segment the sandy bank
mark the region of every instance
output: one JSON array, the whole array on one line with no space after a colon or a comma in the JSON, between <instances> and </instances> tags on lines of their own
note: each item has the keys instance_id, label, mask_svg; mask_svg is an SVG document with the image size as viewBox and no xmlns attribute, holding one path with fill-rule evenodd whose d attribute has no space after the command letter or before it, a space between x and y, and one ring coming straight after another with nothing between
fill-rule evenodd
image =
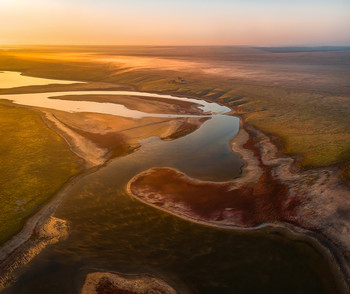
<instances>
[{"instance_id":1,"label":"sandy bank","mask_svg":"<svg viewBox=\"0 0 350 294\"><path fill-rule=\"evenodd\" d=\"M73 133L79 138L84 140L78 140L89 142L98 148L103 150L107 150L107 154L103 155L103 151L100 152L104 161L112 157L125 155L131 152L140 146L139 142L149 137L156 136L162 139L174 139L183 136L192 132L199 128L203 122L210 118L205 117L173 118L161 118L147 117L139 119L128 118L110 115L94 113L69 113L61 111L50 111L54 116L58 120L64 125L69 127L69 134ZM74 151L76 148L77 144L73 142L72 147ZM88 154L91 150L87 149L83 154ZM96 156L98 153L93 152L92 156Z\"/></svg>"},{"instance_id":2,"label":"sandy bank","mask_svg":"<svg viewBox=\"0 0 350 294\"><path fill-rule=\"evenodd\" d=\"M54 129L65 139L73 152L80 157L86 161L87 168L95 166L102 165L106 161L106 157L108 150L99 147L91 141L86 139L75 132L60 121L50 112L44 111L45 118L47 119L49 124L54 125Z\"/></svg>"}]
</instances>

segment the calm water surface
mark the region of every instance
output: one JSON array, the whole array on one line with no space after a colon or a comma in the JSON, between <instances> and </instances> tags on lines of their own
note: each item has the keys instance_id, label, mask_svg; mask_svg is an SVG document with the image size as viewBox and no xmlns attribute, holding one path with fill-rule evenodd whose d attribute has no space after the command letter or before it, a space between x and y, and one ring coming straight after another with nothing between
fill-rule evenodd
<instances>
[{"instance_id":1,"label":"calm water surface","mask_svg":"<svg viewBox=\"0 0 350 294\"><path fill-rule=\"evenodd\" d=\"M57 211L55 216L69 221L71 231L68 239L47 248L26 267L23 275L4 293L79 293L83 281L87 273L97 271L114 271L126 273L148 273L153 274L165 280L181 293L339 293L339 286L331 267L321 249L309 239L296 237L282 230L264 229L256 231L243 231L212 228L186 221L139 202L128 195L125 190L126 185L130 178L143 170L156 166L168 166L177 168L190 175L202 179L220 181L238 177L242 162L238 154L233 153L229 146L229 140L237 133L239 126L238 118L222 115L214 115L198 130L191 134L173 141L164 142L156 138L150 138L144 141L141 149L134 153L114 160L94 174L88 175L72 187L70 192Z\"/></svg>"},{"instance_id":2,"label":"calm water surface","mask_svg":"<svg viewBox=\"0 0 350 294\"><path fill-rule=\"evenodd\" d=\"M40 78L20 75L22 74L18 72L4 71L0 71L0 88L9 88L27 86L41 85L54 84L72 84L73 82L72 81L56 80ZM74 84L75 83L82 83L77 81L75 82L74 80Z\"/></svg>"},{"instance_id":3,"label":"calm water surface","mask_svg":"<svg viewBox=\"0 0 350 294\"><path fill-rule=\"evenodd\" d=\"M67 92L53 92L29 94L0 94L0 98L10 100L14 103L29 106L42 107L70 112L87 112L109 114L127 117L137 118L148 117L192 117L196 115L186 115L147 113L135 110L131 110L123 105L115 103L105 103L86 101L74 101L55 98L56 99L49 99L56 96L87 95L129 95L145 97L155 97L165 99L172 99L190 102L198 104L201 110L215 114L222 114L231 110L228 107L222 106L216 103L212 103L200 100L163 94L157 94L144 92L126 91L69 91ZM7 88L23 86L28 86L31 81L34 85L61 84L80 83L73 81L64 81L26 77L18 73L5 71L7 72L0 72L0 88Z\"/></svg>"}]
</instances>

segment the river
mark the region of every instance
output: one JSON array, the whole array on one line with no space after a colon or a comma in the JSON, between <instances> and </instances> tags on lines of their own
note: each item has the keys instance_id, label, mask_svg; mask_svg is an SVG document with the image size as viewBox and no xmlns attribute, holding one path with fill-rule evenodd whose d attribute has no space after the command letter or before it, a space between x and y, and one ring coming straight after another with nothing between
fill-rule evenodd
<instances>
[{"instance_id":1,"label":"river","mask_svg":"<svg viewBox=\"0 0 350 294\"><path fill-rule=\"evenodd\" d=\"M126 193L126 184L131 178L142 171L155 166L167 166L176 168L190 176L206 180L222 181L239 177L242 161L239 155L231 151L229 141L237 134L240 120L236 117L223 115L228 110L219 105L199 100L194 100L206 110L215 113L198 130L184 137L171 141L163 141L154 137L144 140L140 149L134 153L114 159L94 173L88 174L70 188L69 193L57 210L55 216L69 221L70 231L68 239L48 247L26 266L22 275L3 293L78 293L87 273L98 271L113 271L125 273L148 273L160 277L181 293L338 293L339 282L336 277L336 273L323 249L312 239L293 234L284 229L266 227L254 230L221 229L193 223L179 218L139 202ZM37 97L44 100L54 93L7 95L0 96L19 104L41 106L32 101ZM86 111L85 106L99 113L89 102L79 101L80 107L60 110L73 111ZM72 103L72 101L59 100L60 105ZM119 114L113 108L114 116ZM54 95L64 95L57 91ZM120 115L129 116L124 111ZM58 83L53 80L46 83Z\"/></svg>"}]
</instances>

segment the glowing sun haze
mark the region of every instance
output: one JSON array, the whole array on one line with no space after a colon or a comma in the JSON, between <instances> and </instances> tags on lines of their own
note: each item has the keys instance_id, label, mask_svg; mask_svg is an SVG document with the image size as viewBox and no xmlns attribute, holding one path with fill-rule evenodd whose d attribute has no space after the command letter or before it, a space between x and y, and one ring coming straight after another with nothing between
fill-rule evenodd
<instances>
[{"instance_id":1,"label":"glowing sun haze","mask_svg":"<svg viewBox=\"0 0 350 294\"><path fill-rule=\"evenodd\" d=\"M115 0L0 0L0 18L2 22L0 29L0 44L79 44L124 45L350 45L350 0L182 0L129 0L125 1Z\"/></svg>"}]
</instances>

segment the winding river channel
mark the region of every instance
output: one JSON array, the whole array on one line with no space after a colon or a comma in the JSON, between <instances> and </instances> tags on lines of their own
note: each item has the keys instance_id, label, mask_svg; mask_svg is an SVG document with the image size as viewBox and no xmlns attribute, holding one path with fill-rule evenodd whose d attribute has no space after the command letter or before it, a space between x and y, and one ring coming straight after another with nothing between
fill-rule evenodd
<instances>
[{"instance_id":1,"label":"winding river channel","mask_svg":"<svg viewBox=\"0 0 350 294\"><path fill-rule=\"evenodd\" d=\"M112 271L126 273L149 273L166 281L180 293L338 293L339 286L335 270L323 249L312 239L291 233L283 228L264 227L253 230L222 229L203 225L184 220L137 201L126 193L126 185L131 178L140 172L152 167L161 166L173 167L195 178L217 181L229 180L239 176L242 163L240 156L231 150L229 143L239 130L239 118L223 114L230 109L216 104L194 99L176 98L199 103L203 110L214 114L198 130L184 137L171 141L163 141L155 137L144 140L140 149L131 154L114 159L94 173L87 174L70 187L68 195L55 212L55 216L69 221L70 231L68 239L47 247L25 267L22 275L3 293L79 293L87 273L99 271ZM106 91L79 91L13 95L0 95L0 98L8 99L22 105L46 107L69 111L90 111L132 117L155 116L152 114L129 110L124 107L104 103L50 99L46 97L76 94L106 94ZM174 96L132 92L132 95L160 97L166 99ZM130 95L130 92L112 91L107 94ZM53 80L46 80L46 84L60 82Z\"/></svg>"}]
</instances>

